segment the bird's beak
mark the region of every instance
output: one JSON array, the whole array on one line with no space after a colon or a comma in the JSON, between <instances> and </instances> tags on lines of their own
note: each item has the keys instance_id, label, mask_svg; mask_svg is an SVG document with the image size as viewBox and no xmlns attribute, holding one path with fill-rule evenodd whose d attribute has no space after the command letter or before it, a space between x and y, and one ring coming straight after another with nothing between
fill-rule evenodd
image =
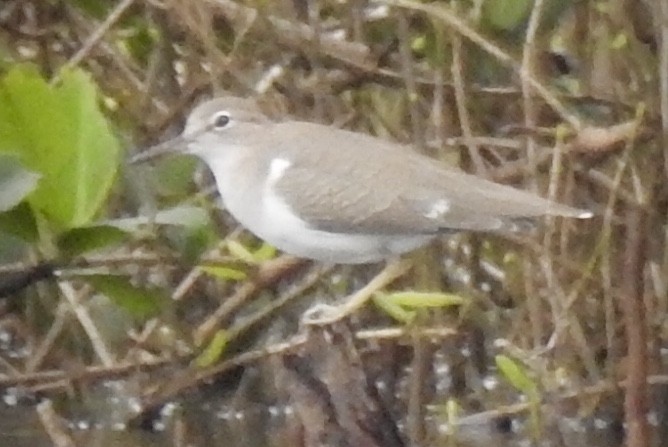
<instances>
[{"instance_id":1,"label":"bird's beak","mask_svg":"<svg viewBox=\"0 0 668 447\"><path fill-rule=\"evenodd\" d=\"M148 148L133 156L129 161L130 164L136 164L144 162L167 154L184 153L187 151L188 144L192 139L181 135L180 135L171 139Z\"/></svg>"},{"instance_id":2,"label":"bird's beak","mask_svg":"<svg viewBox=\"0 0 668 447\"><path fill-rule=\"evenodd\" d=\"M212 125L206 125L197 130L188 132L188 129L178 136L164 142L155 145L133 156L129 161L130 164L135 164L144 162L168 154L186 154L191 153L190 150L189 145L202 135L212 130Z\"/></svg>"}]
</instances>

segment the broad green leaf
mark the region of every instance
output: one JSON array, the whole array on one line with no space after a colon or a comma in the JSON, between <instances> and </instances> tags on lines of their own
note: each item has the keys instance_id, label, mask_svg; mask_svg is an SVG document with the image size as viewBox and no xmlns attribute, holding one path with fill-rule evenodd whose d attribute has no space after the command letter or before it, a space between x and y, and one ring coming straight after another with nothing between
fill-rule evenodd
<instances>
[{"instance_id":1,"label":"broad green leaf","mask_svg":"<svg viewBox=\"0 0 668 447\"><path fill-rule=\"evenodd\" d=\"M21 66L15 68L0 80L0 152L16 154L26 167L42 176L36 190L28 196L30 204L57 227L67 229L81 226L90 222L103 204L114 180L119 159L120 146L98 106L97 89L88 75L78 69L61 73L61 81L55 86L49 85L33 68Z\"/></svg>"},{"instance_id":2,"label":"broad green leaf","mask_svg":"<svg viewBox=\"0 0 668 447\"><path fill-rule=\"evenodd\" d=\"M229 341L229 337L227 331L223 330L218 330L211 341L198 357L196 359L196 366L203 368L215 364L222 356Z\"/></svg>"},{"instance_id":3,"label":"broad green leaf","mask_svg":"<svg viewBox=\"0 0 668 447\"><path fill-rule=\"evenodd\" d=\"M168 297L160 290L154 288L150 289L132 286L127 277L115 275L87 275L81 278L89 283L99 292L105 295L117 305L133 317L139 320L144 320L158 314L169 301Z\"/></svg>"},{"instance_id":4,"label":"broad green leaf","mask_svg":"<svg viewBox=\"0 0 668 447\"><path fill-rule=\"evenodd\" d=\"M34 172L25 169L16 156L7 154L0 153L0 213L9 210L17 205L31 192L35 189L40 175Z\"/></svg>"},{"instance_id":5,"label":"broad green leaf","mask_svg":"<svg viewBox=\"0 0 668 447\"><path fill-rule=\"evenodd\" d=\"M92 251L122 242L128 237L127 233L113 226L107 225L98 225L96 226L90 226L72 229L60 235L57 240L57 244L63 254L67 256L73 256Z\"/></svg>"},{"instance_id":6,"label":"broad green leaf","mask_svg":"<svg viewBox=\"0 0 668 447\"><path fill-rule=\"evenodd\" d=\"M24 202L8 211L0 213L0 232L5 232L21 239L27 242L34 242L38 240L38 232L36 220L31 208L27 203Z\"/></svg>"}]
</instances>

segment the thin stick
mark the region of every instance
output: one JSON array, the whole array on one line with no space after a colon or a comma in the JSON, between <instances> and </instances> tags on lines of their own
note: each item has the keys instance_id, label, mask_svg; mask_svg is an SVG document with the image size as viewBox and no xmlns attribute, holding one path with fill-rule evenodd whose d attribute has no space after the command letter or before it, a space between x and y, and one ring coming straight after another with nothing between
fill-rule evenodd
<instances>
[{"instance_id":1,"label":"thin stick","mask_svg":"<svg viewBox=\"0 0 668 447\"><path fill-rule=\"evenodd\" d=\"M561 118L577 131L581 130L583 126L579 118L569 112L557 97L550 92L548 88L517 64L511 56L476 32L448 8L440 4L424 4L408 0L378 0L381 2L390 5L422 12L442 21L459 33L476 44L482 49L496 58L503 64L514 70L522 79L526 79L539 96L559 114Z\"/></svg>"},{"instance_id":2,"label":"thin stick","mask_svg":"<svg viewBox=\"0 0 668 447\"><path fill-rule=\"evenodd\" d=\"M61 67L60 72L70 69L79 64L120 18L125 11L133 4L135 0L124 0L114 8L102 24L98 26L81 48ZM53 84L58 78L57 75L52 81Z\"/></svg>"}]
</instances>

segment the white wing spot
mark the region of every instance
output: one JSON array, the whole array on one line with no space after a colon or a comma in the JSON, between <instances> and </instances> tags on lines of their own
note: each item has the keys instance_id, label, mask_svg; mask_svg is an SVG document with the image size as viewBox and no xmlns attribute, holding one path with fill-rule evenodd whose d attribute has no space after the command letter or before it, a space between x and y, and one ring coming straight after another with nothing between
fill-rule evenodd
<instances>
[{"instance_id":1,"label":"white wing spot","mask_svg":"<svg viewBox=\"0 0 668 447\"><path fill-rule=\"evenodd\" d=\"M423 215L426 217L432 219L436 219L442 216L448 212L450 208L450 203L444 199L440 199L433 204L431 208L428 212Z\"/></svg>"},{"instance_id":2,"label":"white wing spot","mask_svg":"<svg viewBox=\"0 0 668 447\"><path fill-rule=\"evenodd\" d=\"M268 174L267 181L267 187L272 187L283 176L285 172L292 164L289 160L282 158L276 158L271 161Z\"/></svg>"}]
</instances>

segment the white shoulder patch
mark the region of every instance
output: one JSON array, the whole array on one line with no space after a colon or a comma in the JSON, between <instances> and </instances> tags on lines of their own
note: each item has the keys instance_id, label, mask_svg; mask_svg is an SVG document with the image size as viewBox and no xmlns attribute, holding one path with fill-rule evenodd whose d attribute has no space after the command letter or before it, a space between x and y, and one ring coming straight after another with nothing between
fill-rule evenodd
<instances>
[{"instance_id":1,"label":"white shoulder patch","mask_svg":"<svg viewBox=\"0 0 668 447\"><path fill-rule=\"evenodd\" d=\"M276 182L282 178L285 172L292 164L289 160L282 158L276 158L271 161L268 174L267 181L267 186L271 187L276 184Z\"/></svg>"},{"instance_id":2,"label":"white shoulder patch","mask_svg":"<svg viewBox=\"0 0 668 447\"><path fill-rule=\"evenodd\" d=\"M441 217L447 213L450 208L450 202L444 199L440 199L435 202L431 207L428 212L425 213L424 216L431 219L437 219Z\"/></svg>"}]
</instances>

